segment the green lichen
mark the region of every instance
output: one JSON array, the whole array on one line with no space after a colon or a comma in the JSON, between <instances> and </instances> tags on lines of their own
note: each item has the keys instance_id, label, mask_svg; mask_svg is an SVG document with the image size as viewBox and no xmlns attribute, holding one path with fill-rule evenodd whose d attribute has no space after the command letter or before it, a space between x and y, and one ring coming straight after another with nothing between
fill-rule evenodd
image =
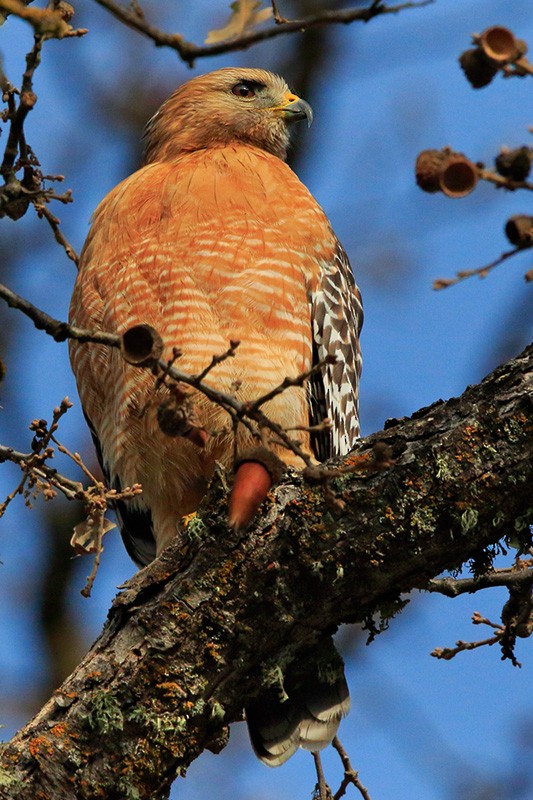
<instances>
[{"instance_id":1,"label":"green lichen","mask_svg":"<svg viewBox=\"0 0 533 800\"><path fill-rule=\"evenodd\" d=\"M283 702L287 700L288 696L285 690L284 683L284 672L282 666L279 664L264 664L262 671L262 676L261 681L264 686L270 688L275 688L278 690L280 702Z\"/></svg>"},{"instance_id":2,"label":"green lichen","mask_svg":"<svg viewBox=\"0 0 533 800\"><path fill-rule=\"evenodd\" d=\"M476 528L478 523L479 513L476 509L466 508L462 514L460 519L461 523L461 527L462 533L466 535L470 531Z\"/></svg>"},{"instance_id":3,"label":"green lichen","mask_svg":"<svg viewBox=\"0 0 533 800\"><path fill-rule=\"evenodd\" d=\"M226 713L224 707L217 701L213 701L211 704L211 718L214 720L221 720L225 718Z\"/></svg>"},{"instance_id":4,"label":"green lichen","mask_svg":"<svg viewBox=\"0 0 533 800\"><path fill-rule=\"evenodd\" d=\"M106 690L101 690L95 694L92 701L92 705L87 718L88 723L91 728L101 734L106 735L115 731L122 731L124 726L124 719L122 711L116 697Z\"/></svg>"},{"instance_id":5,"label":"green lichen","mask_svg":"<svg viewBox=\"0 0 533 800\"><path fill-rule=\"evenodd\" d=\"M158 741L163 743L167 735L173 736L177 736L183 733L186 728L187 722L184 717L167 712L159 714L145 709L140 705L128 712L127 721L141 725L149 730L150 734Z\"/></svg>"},{"instance_id":6,"label":"green lichen","mask_svg":"<svg viewBox=\"0 0 533 800\"><path fill-rule=\"evenodd\" d=\"M495 515L492 520L492 526L496 528L499 528L504 522L506 518L506 516L503 511L498 511Z\"/></svg>"},{"instance_id":7,"label":"green lichen","mask_svg":"<svg viewBox=\"0 0 533 800\"><path fill-rule=\"evenodd\" d=\"M200 539L206 534L207 528L205 524L199 516L195 514L188 522L185 529L186 534L190 541L194 541Z\"/></svg>"},{"instance_id":8,"label":"green lichen","mask_svg":"<svg viewBox=\"0 0 533 800\"><path fill-rule=\"evenodd\" d=\"M417 533L425 533L429 534L435 532L436 523L433 511L429 508L424 508L420 507L415 509L411 515L410 522L411 528L415 529Z\"/></svg>"},{"instance_id":9,"label":"green lichen","mask_svg":"<svg viewBox=\"0 0 533 800\"><path fill-rule=\"evenodd\" d=\"M128 778L123 776L118 780L117 784L117 788L120 793L120 797L124 800L140 800L141 796L139 791L136 787L132 785Z\"/></svg>"},{"instance_id":10,"label":"green lichen","mask_svg":"<svg viewBox=\"0 0 533 800\"><path fill-rule=\"evenodd\" d=\"M4 767L0 767L0 788L9 789L16 788L23 785L23 780L16 774L9 770Z\"/></svg>"},{"instance_id":11,"label":"green lichen","mask_svg":"<svg viewBox=\"0 0 533 800\"><path fill-rule=\"evenodd\" d=\"M503 428L507 441L514 443L519 441L525 436L525 432L521 424L512 418L504 422Z\"/></svg>"},{"instance_id":12,"label":"green lichen","mask_svg":"<svg viewBox=\"0 0 533 800\"><path fill-rule=\"evenodd\" d=\"M455 473L453 469L454 464L444 453L438 453L435 457L435 462L437 469L436 476L439 480L446 481L455 480Z\"/></svg>"}]
</instances>

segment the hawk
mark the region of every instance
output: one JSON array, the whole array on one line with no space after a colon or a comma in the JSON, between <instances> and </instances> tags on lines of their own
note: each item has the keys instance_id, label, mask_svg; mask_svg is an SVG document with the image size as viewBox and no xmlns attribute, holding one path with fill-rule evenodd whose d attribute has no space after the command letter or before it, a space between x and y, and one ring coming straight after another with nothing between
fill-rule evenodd
<instances>
[{"instance_id":1,"label":"hawk","mask_svg":"<svg viewBox=\"0 0 533 800\"><path fill-rule=\"evenodd\" d=\"M329 356L336 357L302 386L293 386L265 403L261 410L286 430L297 430L302 450L319 461L348 452L358 438L358 384L361 367L359 337L363 317L361 299L346 255L321 207L285 162L291 125L298 120L312 121L311 106L290 91L283 78L261 69L225 68L193 79L177 89L146 126L143 166L109 193L97 208L82 253L70 311L72 325L122 334L135 325L149 325L160 332L166 359L178 348L180 370L197 375L234 340L241 342L234 356L218 364L204 379L221 392L234 393L241 402L252 401ZM182 405L193 412L195 435L170 436L162 430L160 409L171 399L170 389L147 370L127 364L117 350L96 344L71 342L70 355L81 401L108 485L117 489L140 482L143 491L136 499L116 504L117 519L126 548L138 566L147 565L173 540L183 518L197 509L218 461L231 469L235 454L248 454L238 463L230 508L230 523L237 528L246 526L273 482L267 461L253 455L258 440L244 425L234 432L224 411L198 391L185 391ZM273 766L283 762L300 746L316 751L330 742L350 701L339 661L335 681L309 678L296 668L289 700L281 704L275 695L252 702L246 711L253 745L260 759ZM288 466L303 466L295 453L271 442L267 446ZM327 417L331 425L316 432L308 430Z\"/></svg>"}]
</instances>

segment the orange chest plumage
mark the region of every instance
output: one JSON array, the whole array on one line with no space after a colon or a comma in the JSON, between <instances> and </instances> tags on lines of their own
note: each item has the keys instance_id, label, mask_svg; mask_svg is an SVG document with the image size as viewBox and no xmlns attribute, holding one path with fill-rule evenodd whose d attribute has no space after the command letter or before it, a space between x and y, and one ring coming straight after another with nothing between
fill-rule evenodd
<instances>
[{"instance_id":1,"label":"orange chest plumage","mask_svg":"<svg viewBox=\"0 0 533 800\"><path fill-rule=\"evenodd\" d=\"M177 346L184 352L183 368L194 370L204 367L213 353L226 349L229 339L241 339L240 359L265 357L265 337L275 359L291 351L285 367L292 375L309 367L311 355L311 329L309 297L319 278L320 262L329 258L334 239L322 210L287 165L267 152L237 145L186 154L173 162L148 165L118 186L99 207L83 256L82 269L85 277L77 289L79 307L98 309L103 328L119 332L141 320L157 327L168 347Z\"/></svg>"}]
</instances>

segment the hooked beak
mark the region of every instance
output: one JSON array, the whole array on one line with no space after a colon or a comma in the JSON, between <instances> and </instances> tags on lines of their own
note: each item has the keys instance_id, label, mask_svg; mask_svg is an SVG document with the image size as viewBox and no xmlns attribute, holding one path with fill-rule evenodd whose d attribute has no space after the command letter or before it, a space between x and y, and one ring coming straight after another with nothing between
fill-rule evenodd
<instances>
[{"instance_id":1,"label":"hooked beak","mask_svg":"<svg viewBox=\"0 0 533 800\"><path fill-rule=\"evenodd\" d=\"M306 119L309 128L313 118L313 113L310 105L305 101L294 94L287 92L284 97L284 102L279 106L271 110L278 111L288 124L301 120Z\"/></svg>"}]
</instances>

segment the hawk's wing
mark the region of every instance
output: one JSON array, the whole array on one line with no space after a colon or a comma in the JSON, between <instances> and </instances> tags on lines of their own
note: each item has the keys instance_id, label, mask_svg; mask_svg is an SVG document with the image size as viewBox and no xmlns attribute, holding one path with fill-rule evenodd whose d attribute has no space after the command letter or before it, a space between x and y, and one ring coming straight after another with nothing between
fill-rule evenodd
<instances>
[{"instance_id":1,"label":"hawk's wing","mask_svg":"<svg viewBox=\"0 0 533 800\"><path fill-rule=\"evenodd\" d=\"M316 456L321 462L333 456L344 455L352 449L359 435L358 387L362 364L359 337L363 319L363 312L361 296L353 276L348 258L338 240L331 261L323 265L321 277L310 298L313 333L314 364L330 355L337 359L335 364L328 364L309 381L310 425L316 425L327 417L331 422L332 428L312 435L312 441Z\"/></svg>"}]
</instances>

